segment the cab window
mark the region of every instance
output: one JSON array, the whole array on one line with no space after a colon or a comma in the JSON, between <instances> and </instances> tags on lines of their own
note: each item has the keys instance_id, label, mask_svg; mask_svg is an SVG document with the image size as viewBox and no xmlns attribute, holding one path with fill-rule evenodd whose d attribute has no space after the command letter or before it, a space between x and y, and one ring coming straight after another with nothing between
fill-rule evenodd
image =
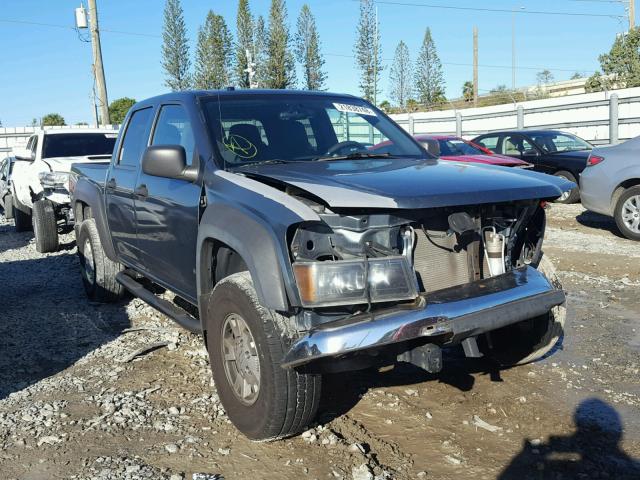
<instances>
[{"instance_id":1,"label":"cab window","mask_svg":"<svg viewBox=\"0 0 640 480\"><path fill-rule=\"evenodd\" d=\"M161 108L153 135L152 145L180 145L185 149L187 164L192 164L193 156L195 148L195 141L190 121L186 111L181 105L164 105Z\"/></svg>"},{"instance_id":2,"label":"cab window","mask_svg":"<svg viewBox=\"0 0 640 480\"><path fill-rule=\"evenodd\" d=\"M495 153L497 153L499 136L486 136L488 137L484 137L477 141L475 143L494 152Z\"/></svg>"},{"instance_id":3,"label":"cab window","mask_svg":"<svg viewBox=\"0 0 640 480\"><path fill-rule=\"evenodd\" d=\"M136 166L140 163L142 154L147 145L149 135L150 131L153 111L151 107L140 110L138 110L131 115L121 145L118 160L119 165Z\"/></svg>"}]
</instances>

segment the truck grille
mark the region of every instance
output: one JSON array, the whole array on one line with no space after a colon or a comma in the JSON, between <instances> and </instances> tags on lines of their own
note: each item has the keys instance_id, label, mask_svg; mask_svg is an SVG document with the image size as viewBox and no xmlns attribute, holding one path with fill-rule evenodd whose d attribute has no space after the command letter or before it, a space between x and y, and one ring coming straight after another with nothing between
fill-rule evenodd
<instances>
[{"instance_id":1,"label":"truck grille","mask_svg":"<svg viewBox=\"0 0 640 480\"><path fill-rule=\"evenodd\" d=\"M472 277L470 273L469 261L467 251L459 246L455 235L446 236L446 232L425 230L416 228L416 244L414 250L414 266L420 290L427 293L442 289L471 282Z\"/></svg>"}]
</instances>

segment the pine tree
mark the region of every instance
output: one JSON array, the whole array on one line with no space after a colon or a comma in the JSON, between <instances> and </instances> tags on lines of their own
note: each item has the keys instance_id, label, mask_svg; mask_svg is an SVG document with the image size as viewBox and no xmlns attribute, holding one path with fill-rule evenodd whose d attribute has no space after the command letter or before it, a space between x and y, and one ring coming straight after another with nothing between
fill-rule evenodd
<instances>
[{"instance_id":1,"label":"pine tree","mask_svg":"<svg viewBox=\"0 0 640 480\"><path fill-rule=\"evenodd\" d=\"M259 16L255 24L254 41L254 62L256 66L255 83L259 88L266 87L266 66L268 55L268 34L266 25L263 17Z\"/></svg>"},{"instance_id":2,"label":"pine tree","mask_svg":"<svg viewBox=\"0 0 640 480\"><path fill-rule=\"evenodd\" d=\"M324 64L324 60L320 52L320 41L316 26L315 19L308 5L304 4L300 12L297 23L297 29L295 49L296 58L301 65L304 73L304 88L311 90L322 90L326 81L326 74L322 69Z\"/></svg>"},{"instance_id":3,"label":"pine tree","mask_svg":"<svg viewBox=\"0 0 640 480\"><path fill-rule=\"evenodd\" d=\"M237 15L237 36L235 48L235 75L238 86L242 88L250 88L250 84L248 74L246 71L248 66L247 51L254 52L253 39L253 18L250 9L248 0L239 0Z\"/></svg>"},{"instance_id":4,"label":"pine tree","mask_svg":"<svg viewBox=\"0 0 640 480\"><path fill-rule=\"evenodd\" d=\"M223 17L209 10L205 23L198 31L198 40L196 54L194 81L195 87L201 89L218 89L230 84L232 37Z\"/></svg>"},{"instance_id":5,"label":"pine tree","mask_svg":"<svg viewBox=\"0 0 640 480\"><path fill-rule=\"evenodd\" d=\"M462 95L465 102L470 102L474 100L474 86L472 81L465 81L462 88Z\"/></svg>"},{"instance_id":6,"label":"pine tree","mask_svg":"<svg viewBox=\"0 0 640 480\"><path fill-rule=\"evenodd\" d=\"M431 33L430 28L426 28L423 41L416 64L415 81L418 99L423 105L430 105L443 102L445 98L444 92L445 86L443 75L441 62L437 54L436 48Z\"/></svg>"},{"instance_id":7,"label":"pine tree","mask_svg":"<svg viewBox=\"0 0 640 480\"><path fill-rule=\"evenodd\" d=\"M391 99L398 106L402 108L406 107L406 102L412 97L413 91L412 85L413 79L412 68L409 51L407 45L402 41L396 46L393 62L390 72L390 87L389 94Z\"/></svg>"},{"instance_id":8,"label":"pine tree","mask_svg":"<svg viewBox=\"0 0 640 480\"><path fill-rule=\"evenodd\" d=\"M295 63L290 47L290 37L286 21L287 17L286 5L284 0L272 0L270 10L269 18L268 41L268 57L266 65L266 85L268 88L283 89L289 88L294 86L296 81L295 74Z\"/></svg>"},{"instance_id":9,"label":"pine tree","mask_svg":"<svg viewBox=\"0 0 640 480\"><path fill-rule=\"evenodd\" d=\"M375 100L379 92L380 76L382 69L380 39L379 31L376 20L374 0L360 0L360 18L357 30L357 39L355 47L356 61L361 74L360 85L359 85L364 98L371 101Z\"/></svg>"},{"instance_id":10,"label":"pine tree","mask_svg":"<svg viewBox=\"0 0 640 480\"><path fill-rule=\"evenodd\" d=\"M186 29L186 25L184 20L183 11L180 0L166 0L164 15L162 55L162 65L166 74L165 85L174 91L188 90L191 86L189 48Z\"/></svg>"}]
</instances>

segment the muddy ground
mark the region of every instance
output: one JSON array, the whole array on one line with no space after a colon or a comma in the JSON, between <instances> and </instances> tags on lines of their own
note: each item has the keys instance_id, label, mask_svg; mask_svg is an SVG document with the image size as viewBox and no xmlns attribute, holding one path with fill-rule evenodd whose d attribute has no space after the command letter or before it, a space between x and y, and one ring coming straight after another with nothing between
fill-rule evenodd
<instances>
[{"instance_id":1,"label":"muddy ground","mask_svg":"<svg viewBox=\"0 0 640 480\"><path fill-rule=\"evenodd\" d=\"M17 233L3 219L0 223L0 479L152 479L210 478L329 479L416 478L449 479L640 479L640 244L620 238L611 219L588 213L578 206L553 205L549 213L549 225L545 250L557 265L569 297L569 314L563 343L541 362L503 371L488 362L467 360L456 351L446 352L444 372L434 376L403 364L382 373L364 372L327 376L316 426L301 436L273 443L252 443L241 436L227 420L211 382L207 357L199 337L185 332L138 300L108 306L89 304L82 288L72 234L63 235L61 252L45 255L36 254L31 233ZM137 350L155 343L161 347L132 360Z\"/></svg>"}]
</instances>

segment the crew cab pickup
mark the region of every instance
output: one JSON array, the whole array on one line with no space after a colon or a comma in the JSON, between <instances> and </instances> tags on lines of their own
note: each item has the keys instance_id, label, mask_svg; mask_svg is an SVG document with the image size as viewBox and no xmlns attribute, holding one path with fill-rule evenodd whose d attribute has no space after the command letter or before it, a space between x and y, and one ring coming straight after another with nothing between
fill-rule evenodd
<instances>
[{"instance_id":1,"label":"crew cab pickup","mask_svg":"<svg viewBox=\"0 0 640 480\"><path fill-rule=\"evenodd\" d=\"M15 150L14 155L22 166L13 173L11 202L16 230L21 231L33 229L37 251L43 253L58 250L58 222L63 221L68 225L72 225L73 220L68 189L69 172L73 163L82 162L102 162L107 163L111 156L118 131L110 129L54 128L39 131L30 137L26 147Z\"/></svg>"},{"instance_id":2,"label":"crew cab pickup","mask_svg":"<svg viewBox=\"0 0 640 480\"><path fill-rule=\"evenodd\" d=\"M442 348L461 344L468 357L488 356L508 366L532 361L549 352L564 330L565 296L552 267L542 252L546 204L574 185L562 179L526 170L437 160L378 108L357 97L329 93L231 89L172 93L138 103L128 112L109 165L74 165L71 183L79 259L86 293L93 301L117 301L125 288L191 331L203 333L218 394L231 421L251 440L277 439L300 432L313 418L318 406L323 373L409 362L435 373L442 368ZM372 151L367 146L387 140L392 144L383 154Z\"/></svg>"}]
</instances>

